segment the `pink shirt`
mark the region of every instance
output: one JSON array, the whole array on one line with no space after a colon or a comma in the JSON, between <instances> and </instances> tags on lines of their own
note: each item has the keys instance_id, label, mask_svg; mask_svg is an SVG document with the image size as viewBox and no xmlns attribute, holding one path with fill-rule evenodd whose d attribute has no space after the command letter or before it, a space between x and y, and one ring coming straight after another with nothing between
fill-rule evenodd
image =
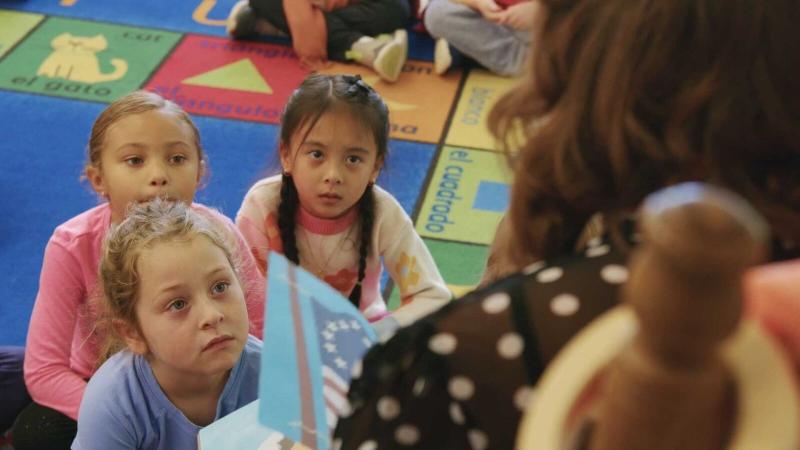
<instances>
[{"instance_id":1,"label":"pink shirt","mask_svg":"<svg viewBox=\"0 0 800 450\"><path fill-rule=\"evenodd\" d=\"M384 267L399 289L402 305L391 314L402 327L441 307L451 299L451 295L425 243L416 232L410 218L392 195L376 185L374 189L375 201L375 214L371 240L371 250L366 261L365 277L362 281L361 311L369 321L374 322L390 314L381 293L380 281ZM322 219L315 217L300 207L296 223L296 242L300 256L300 265L339 291L347 298L357 281L359 261L360 227L356 208L338 219ZM284 254L278 226L277 213L280 200L281 176L277 175L260 180L248 192L236 217L236 223L247 242L262 272L266 274L269 250Z\"/></svg>"},{"instance_id":2,"label":"pink shirt","mask_svg":"<svg viewBox=\"0 0 800 450\"><path fill-rule=\"evenodd\" d=\"M77 420L79 406L89 377L93 374L101 340L93 330L93 317L88 301L90 297L100 292L97 280L103 241L110 227L111 210L105 202L74 217L56 228L46 247L40 277L39 291L34 305L28 332L24 365L25 382L33 400ZM250 322L250 333L260 338L263 334L264 282L246 243L230 219L214 210L199 204L192 204L193 208L218 219L237 237L242 276Z\"/></svg>"}]
</instances>

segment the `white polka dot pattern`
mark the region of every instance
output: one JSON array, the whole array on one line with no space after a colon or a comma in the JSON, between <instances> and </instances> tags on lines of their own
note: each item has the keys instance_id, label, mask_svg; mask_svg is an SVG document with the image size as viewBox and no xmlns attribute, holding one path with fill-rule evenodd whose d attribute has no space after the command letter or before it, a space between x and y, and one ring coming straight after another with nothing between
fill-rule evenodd
<instances>
[{"instance_id":1,"label":"white polka dot pattern","mask_svg":"<svg viewBox=\"0 0 800 450\"><path fill-rule=\"evenodd\" d=\"M580 307L580 300L575 295L566 293L555 296L550 303L550 309L555 315L564 317L572 315L576 313Z\"/></svg>"},{"instance_id":2,"label":"white polka dot pattern","mask_svg":"<svg viewBox=\"0 0 800 450\"><path fill-rule=\"evenodd\" d=\"M448 385L448 391L453 398L464 401L470 399L474 392L474 385L472 381L466 377L462 376L456 376L451 379Z\"/></svg>"},{"instance_id":3,"label":"white polka dot pattern","mask_svg":"<svg viewBox=\"0 0 800 450\"><path fill-rule=\"evenodd\" d=\"M588 248L585 252L586 256L591 258L601 256L607 254L610 250L609 245L605 244L600 246L592 247Z\"/></svg>"},{"instance_id":4,"label":"white polka dot pattern","mask_svg":"<svg viewBox=\"0 0 800 450\"><path fill-rule=\"evenodd\" d=\"M361 376L362 372L362 362L359 358L354 364L351 370L351 375L353 379L357 379Z\"/></svg>"},{"instance_id":5,"label":"white polka dot pattern","mask_svg":"<svg viewBox=\"0 0 800 450\"><path fill-rule=\"evenodd\" d=\"M486 434L482 431L473 429L468 431L467 436L471 446L473 450L485 450L488 446L488 438Z\"/></svg>"},{"instance_id":6,"label":"white polka dot pattern","mask_svg":"<svg viewBox=\"0 0 800 450\"><path fill-rule=\"evenodd\" d=\"M529 275L541 269L546 265L544 261L539 261L534 263L533 263L525 267L522 272L526 275Z\"/></svg>"},{"instance_id":7,"label":"white polka dot pattern","mask_svg":"<svg viewBox=\"0 0 800 450\"><path fill-rule=\"evenodd\" d=\"M431 351L441 355L449 355L454 351L457 345L457 340L455 336L449 333L442 332L434 335L430 338L428 346Z\"/></svg>"},{"instance_id":8,"label":"white polka dot pattern","mask_svg":"<svg viewBox=\"0 0 800 450\"><path fill-rule=\"evenodd\" d=\"M528 386L523 386L518 388L513 397L514 405L521 411L525 411L525 410L531 402L533 398L534 392L532 388Z\"/></svg>"},{"instance_id":9,"label":"white polka dot pattern","mask_svg":"<svg viewBox=\"0 0 800 450\"><path fill-rule=\"evenodd\" d=\"M559 267L550 267L538 273L536 277L537 281L541 283L548 283L553 282L561 278L563 274L563 269Z\"/></svg>"},{"instance_id":10,"label":"white polka dot pattern","mask_svg":"<svg viewBox=\"0 0 800 450\"><path fill-rule=\"evenodd\" d=\"M458 403L452 402L449 409L450 415L453 422L458 425L463 425L465 422L465 418L462 410Z\"/></svg>"},{"instance_id":11,"label":"white polka dot pattern","mask_svg":"<svg viewBox=\"0 0 800 450\"><path fill-rule=\"evenodd\" d=\"M605 281L611 284L621 284L626 282L628 278L628 271L626 267L621 265L614 264L610 264L605 266L601 269L601 278Z\"/></svg>"},{"instance_id":12,"label":"white polka dot pattern","mask_svg":"<svg viewBox=\"0 0 800 450\"><path fill-rule=\"evenodd\" d=\"M496 314L501 312L505 310L508 306L510 302L510 296L504 292L499 293L495 293L488 296L484 299L482 303L482 307L485 312L489 314Z\"/></svg>"},{"instance_id":13,"label":"white polka dot pattern","mask_svg":"<svg viewBox=\"0 0 800 450\"><path fill-rule=\"evenodd\" d=\"M359 446L357 450L375 450L379 447L378 446L376 442L372 440L369 440L364 442Z\"/></svg>"},{"instance_id":14,"label":"white polka dot pattern","mask_svg":"<svg viewBox=\"0 0 800 450\"><path fill-rule=\"evenodd\" d=\"M508 359L512 359L518 357L522 352L524 348L524 342L522 338L518 333L510 332L501 336L497 343L497 350L501 357Z\"/></svg>"},{"instance_id":15,"label":"white polka dot pattern","mask_svg":"<svg viewBox=\"0 0 800 450\"><path fill-rule=\"evenodd\" d=\"M352 406L349 401L350 400L344 400L342 404L340 405L341 409L339 413L340 417L343 418L347 418L351 416L353 412L353 410Z\"/></svg>"},{"instance_id":16,"label":"white polka dot pattern","mask_svg":"<svg viewBox=\"0 0 800 450\"><path fill-rule=\"evenodd\" d=\"M392 397L388 396L383 396L385 397L381 397L377 403L377 410L379 415L383 420L388 421L395 419L399 415L400 411L400 405L398 401Z\"/></svg>"},{"instance_id":17,"label":"white polka dot pattern","mask_svg":"<svg viewBox=\"0 0 800 450\"><path fill-rule=\"evenodd\" d=\"M419 439L419 432L417 428L412 425L405 424L398 427L395 432L395 439L399 444L408 446L413 445L417 443Z\"/></svg>"},{"instance_id":18,"label":"white polka dot pattern","mask_svg":"<svg viewBox=\"0 0 800 450\"><path fill-rule=\"evenodd\" d=\"M383 438L372 437L380 448L435 448L433 442L439 439L435 430L459 430L464 449L514 448L514 433L518 424L508 423L504 418L522 414L541 403L540 394L526 382L524 371L520 364L529 353L536 358L541 350L522 337L532 332L535 342L546 343L547 349L565 342L569 333L553 333L552 337L541 334L553 331L552 326L569 328L591 319L615 304L620 284L630 280L624 254L607 238L587 239L587 246L569 256L534 263L524 268L526 275L511 277L485 291L463 310L454 308L455 314L443 313L439 327L413 341L414 351L401 348L383 351L379 365L364 368L362 377L384 379L396 384L398 377L383 376L385 367L404 377L405 397L385 389L365 389L365 383L356 383L361 398L367 399L359 412L384 429ZM516 317L518 302L529 307L529 312L542 320L552 322L550 327L533 327L527 330L518 329ZM441 416L422 419L411 411L403 398L418 402L421 411L440 409ZM487 362L467 357L473 345L487 346L490 372L482 368ZM491 373L511 375L495 381ZM355 449L361 441L344 445ZM421 353L428 354L426 358L415 357ZM475 333L460 330L480 330Z\"/></svg>"},{"instance_id":19,"label":"white polka dot pattern","mask_svg":"<svg viewBox=\"0 0 800 450\"><path fill-rule=\"evenodd\" d=\"M424 391L426 384L426 379L421 377L416 380L412 389L413 394L418 397L421 396Z\"/></svg>"}]
</instances>

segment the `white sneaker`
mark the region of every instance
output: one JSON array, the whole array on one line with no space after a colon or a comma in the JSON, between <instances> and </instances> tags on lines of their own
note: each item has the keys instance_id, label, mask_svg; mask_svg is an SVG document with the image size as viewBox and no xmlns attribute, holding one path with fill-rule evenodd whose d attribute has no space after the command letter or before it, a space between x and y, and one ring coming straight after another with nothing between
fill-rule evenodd
<instances>
[{"instance_id":1,"label":"white sneaker","mask_svg":"<svg viewBox=\"0 0 800 450\"><path fill-rule=\"evenodd\" d=\"M434 72L438 75L443 75L452 66L452 56L449 44L446 39L440 38L436 40L434 52Z\"/></svg>"},{"instance_id":2,"label":"white sneaker","mask_svg":"<svg viewBox=\"0 0 800 450\"><path fill-rule=\"evenodd\" d=\"M407 57L408 49L408 34L406 30L401 28L396 30L393 34L393 40L401 43L403 52Z\"/></svg>"},{"instance_id":3,"label":"white sneaker","mask_svg":"<svg viewBox=\"0 0 800 450\"><path fill-rule=\"evenodd\" d=\"M399 29L392 35L386 34L375 37L364 36L354 43L351 49L346 53L347 57L371 68L383 79L390 82L394 82L398 79L407 58L408 46L407 32L403 29Z\"/></svg>"},{"instance_id":4,"label":"white sneaker","mask_svg":"<svg viewBox=\"0 0 800 450\"><path fill-rule=\"evenodd\" d=\"M393 38L381 47L379 49L375 58L373 65L374 70L384 79L388 81L393 82L397 80L407 59L408 49L408 37L406 29L398 29L393 33Z\"/></svg>"}]
</instances>

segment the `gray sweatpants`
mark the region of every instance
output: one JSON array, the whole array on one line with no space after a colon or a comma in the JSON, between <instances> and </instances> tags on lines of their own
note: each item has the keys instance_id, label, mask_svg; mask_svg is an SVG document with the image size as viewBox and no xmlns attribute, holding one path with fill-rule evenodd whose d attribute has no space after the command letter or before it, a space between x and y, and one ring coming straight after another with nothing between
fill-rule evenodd
<instances>
[{"instance_id":1,"label":"gray sweatpants","mask_svg":"<svg viewBox=\"0 0 800 450\"><path fill-rule=\"evenodd\" d=\"M424 13L424 24L430 34L436 38L444 38L455 48L496 74L507 76L511 76L520 74L527 59L531 42L531 32L518 30L488 21L478 12L469 7L446 0L431 0Z\"/></svg>"}]
</instances>

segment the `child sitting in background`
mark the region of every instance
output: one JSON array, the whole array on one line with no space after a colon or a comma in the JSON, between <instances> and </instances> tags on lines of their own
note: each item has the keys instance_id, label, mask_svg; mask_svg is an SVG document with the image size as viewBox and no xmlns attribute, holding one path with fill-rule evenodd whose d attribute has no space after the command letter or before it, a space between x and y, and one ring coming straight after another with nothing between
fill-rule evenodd
<instances>
[{"instance_id":1,"label":"child sitting in background","mask_svg":"<svg viewBox=\"0 0 800 450\"><path fill-rule=\"evenodd\" d=\"M354 61L371 68L384 80L393 82L398 79L407 57L407 33L403 28L410 15L409 6L406 0L274 0L241 0L234 5L227 20L227 32L234 38L242 38L258 34L291 35L293 47L304 67L314 70L324 67L329 59L343 62Z\"/></svg>"},{"instance_id":2,"label":"child sitting in background","mask_svg":"<svg viewBox=\"0 0 800 450\"><path fill-rule=\"evenodd\" d=\"M279 147L282 175L262 179L248 191L235 221L249 244L261 269L266 272L267 252L277 251L325 281L350 299L376 327L378 334L385 337L399 325L405 325L446 303L451 296L425 244L415 231L411 220L392 195L374 184L386 157L389 131L388 109L378 94L356 75L310 75L291 96L283 112ZM382 268L381 258L400 291L403 305L390 316L380 292Z\"/></svg>"},{"instance_id":3,"label":"child sitting in background","mask_svg":"<svg viewBox=\"0 0 800 450\"><path fill-rule=\"evenodd\" d=\"M89 300L96 293L97 271L102 242L111 226L122 221L130 204L142 202L161 196L183 203L223 224L243 249L242 276L250 288L246 293L251 332L257 336L262 333L264 294L263 281L243 239L231 221L217 212L191 202L207 168L198 131L187 114L177 105L149 92L138 91L116 100L99 115L92 128L85 175L96 192L107 201L76 216L56 228L46 248L41 272L40 285L30 321L24 364L25 382L34 402L20 413L13 430L15 448L19 450L43 448L55 450L68 448L75 435L75 422L87 382L97 367L98 350L97 341L102 338L93 327L93 313Z\"/></svg>"},{"instance_id":4,"label":"child sitting in background","mask_svg":"<svg viewBox=\"0 0 800 450\"><path fill-rule=\"evenodd\" d=\"M104 246L100 269L104 298L102 325L109 336L104 355L111 355L89 381L80 410L77 435L72 447L76 450L94 449L193 450L197 448L197 434L200 428L257 399L261 341L249 335L245 291L240 276L236 243L208 217L181 203L155 199L148 203L135 205L122 223L112 229Z\"/></svg>"},{"instance_id":5,"label":"child sitting in background","mask_svg":"<svg viewBox=\"0 0 800 450\"><path fill-rule=\"evenodd\" d=\"M436 39L434 54L434 72L442 75L451 67L458 65L463 56L467 56L496 74L506 76L516 76L521 74L531 46L531 31L536 20L539 3L534 0L431 0L423 12L423 18L426 30Z\"/></svg>"}]
</instances>

